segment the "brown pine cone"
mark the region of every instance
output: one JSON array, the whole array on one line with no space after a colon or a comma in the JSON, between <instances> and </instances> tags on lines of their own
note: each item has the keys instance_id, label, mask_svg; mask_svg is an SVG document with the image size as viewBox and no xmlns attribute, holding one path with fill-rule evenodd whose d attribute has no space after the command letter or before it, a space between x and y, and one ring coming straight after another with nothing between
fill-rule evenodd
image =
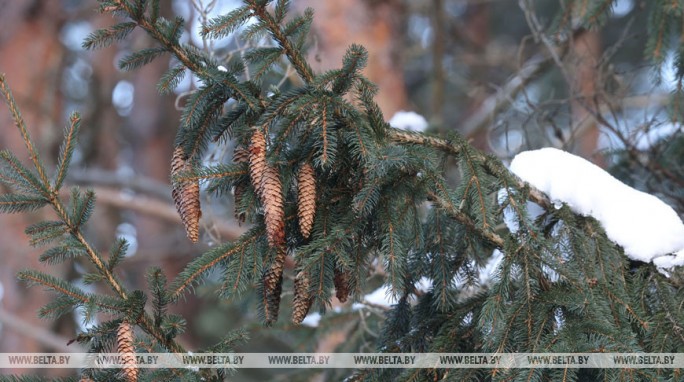
<instances>
[{"instance_id":1,"label":"brown pine cone","mask_svg":"<svg viewBox=\"0 0 684 382\"><path fill-rule=\"evenodd\" d=\"M127 382L136 382L138 378L138 369L136 365L135 351L133 327L126 321L122 321L117 330L117 350L122 357L122 361L127 365L123 367L123 373Z\"/></svg>"},{"instance_id":2,"label":"brown pine cone","mask_svg":"<svg viewBox=\"0 0 684 382\"><path fill-rule=\"evenodd\" d=\"M264 273L262 281L263 287L263 303L265 323L269 325L277 320L281 295L282 289L284 261L287 254L284 247L279 247L276 256L268 270Z\"/></svg>"},{"instance_id":3,"label":"brown pine cone","mask_svg":"<svg viewBox=\"0 0 684 382\"><path fill-rule=\"evenodd\" d=\"M315 175L313 167L307 163L302 165L298 174L298 214L300 231L304 238L308 238L311 232L314 220L316 209L316 194Z\"/></svg>"},{"instance_id":4,"label":"brown pine cone","mask_svg":"<svg viewBox=\"0 0 684 382\"><path fill-rule=\"evenodd\" d=\"M277 321L279 312L279 307L281 298L283 277L281 272L279 277L275 281L274 287L272 291L264 296L265 298L264 310L265 324L270 326Z\"/></svg>"},{"instance_id":5,"label":"brown pine cone","mask_svg":"<svg viewBox=\"0 0 684 382\"><path fill-rule=\"evenodd\" d=\"M199 181L185 181L183 182L174 183L172 191L172 196L177 210L180 216L188 237L193 242L197 242L199 238L199 220L201 216L200 195ZM182 147L177 147L174 151L171 166L171 176L173 177L184 171L189 171L191 167L184 155Z\"/></svg>"},{"instance_id":6,"label":"brown pine cone","mask_svg":"<svg viewBox=\"0 0 684 382\"><path fill-rule=\"evenodd\" d=\"M268 242L271 247L279 247L283 245L285 240L285 224L282 191L282 186L277 169L267 165L264 170L261 185L262 193L261 197L264 208L264 212Z\"/></svg>"},{"instance_id":7,"label":"brown pine cone","mask_svg":"<svg viewBox=\"0 0 684 382\"><path fill-rule=\"evenodd\" d=\"M264 134L260 130L255 130L251 138L249 149L249 170L252 183L257 195L261 196L261 186L263 174L266 167L266 143Z\"/></svg>"},{"instance_id":8,"label":"brown pine cone","mask_svg":"<svg viewBox=\"0 0 684 382\"><path fill-rule=\"evenodd\" d=\"M341 303L345 303L347 300L350 292L349 289L349 274L346 272L336 267L334 270L334 284L336 291L336 296Z\"/></svg>"},{"instance_id":9,"label":"brown pine cone","mask_svg":"<svg viewBox=\"0 0 684 382\"><path fill-rule=\"evenodd\" d=\"M309 289L310 281L309 276L305 271L300 271L296 276L294 282L294 296L292 318L292 322L295 324L300 324L304 319L308 313L313 302L313 298L310 297Z\"/></svg>"}]
</instances>

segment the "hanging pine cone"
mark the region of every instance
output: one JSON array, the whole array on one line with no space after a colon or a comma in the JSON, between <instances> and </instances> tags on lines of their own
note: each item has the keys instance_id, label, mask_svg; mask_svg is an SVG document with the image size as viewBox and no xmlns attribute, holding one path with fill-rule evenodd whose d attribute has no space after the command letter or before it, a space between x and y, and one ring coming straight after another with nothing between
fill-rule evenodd
<instances>
[{"instance_id":1,"label":"hanging pine cone","mask_svg":"<svg viewBox=\"0 0 684 382\"><path fill-rule=\"evenodd\" d=\"M298 175L298 214L300 231L304 238L308 238L311 232L314 220L316 205L316 194L315 175L313 167L307 163L300 167Z\"/></svg>"},{"instance_id":2,"label":"hanging pine cone","mask_svg":"<svg viewBox=\"0 0 684 382\"><path fill-rule=\"evenodd\" d=\"M266 143L264 134L260 130L255 130L251 138L251 142L249 148L249 170L252 183L257 195L261 196L262 179L266 166Z\"/></svg>"},{"instance_id":3,"label":"hanging pine cone","mask_svg":"<svg viewBox=\"0 0 684 382\"><path fill-rule=\"evenodd\" d=\"M264 208L265 221L266 225L267 237L270 246L275 247L279 247L284 244L285 234L285 227L283 203L282 190L282 186L277 169L267 165L264 170L261 185L262 192L261 197Z\"/></svg>"},{"instance_id":4,"label":"hanging pine cone","mask_svg":"<svg viewBox=\"0 0 684 382\"><path fill-rule=\"evenodd\" d=\"M265 324L270 325L277 320L282 290L283 270L286 254L285 247L280 247L273 262L269 268L264 274L262 279L263 291L263 305Z\"/></svg>"},{"instance_id":5,"label":"hanging pine cone","mask_svg":"<svg viewBox=\"0 0 684 382\"><path fill-rule=\"evenodd\" d=\"M336 296L341 303L345 303L347 300L350 292L349 289L349 274L343 270L335 267L334 272L334 284L336 291Z\"/></svg>"},{"instance_id":6,"label":"hanging pine cone","mask_svg":"<svg viewBox=\"0 0 684 382\"><path fill-rule=\"evenodd\" d=\"M265 324L269 326L276 322L278 318L279 311L279 307L281 299L283 277L282 272L276 280L273 290L269 293L265 295L264 316L265 320Z\"/></svg>"},{"instance_id":7,"label":"hanging pine cone","mask_svg":"<svg viewBox=\"0 0 684 382\"><path fill-rule=\"evenodd\" d=\"M269 269L264 275L263 281L264 287L267 292L274 290L279 279L283 278L282 277L285 260L287 254L284 247L278 248L276 256L273 261Z\"/></svg>"},{"instance_id":8,"label":"hanging pine cone","mask_svg":"<svg viewBox=\"0 0 684 382\"><path fill-rule=\"evenodd\" d=\"M173 184L172 195L177 210L180 216L188 237L193 242L197 242L199 238L199 220L201 216L200 198L199 197L200 190L198 181L186 181ZM171 176L173 177L184 171L189 171L191 167L184 155L182 147L177 147L174 151L171 166Z\"/></svg>"},{"instance_id":9,"label":"hanging pine cone","mask_svg":"<svg viewBox=\"0 0 684 382\"><path fill-rule=\"evenodd\" d=\"M294 282L294 294L292 318L292 322L295 324L300 324L304 319L308 313L313 302L313 300L310 295L309 290L310 281L309 276L306 272L300 271L296 276Z\"/></svg>"},{"instance_id":10,"label":"hanging pine cone","mask_svg":"<svg viewBox=\"0 0 684 382\"><path fill-rule=\"evenodd\" d=\"M134 342L133 327L126 320L120 323L117 332L117 348L118 352L122 357L122 361L127 365L123 367L123 373L127 382L136 382L138 378L138 369L136 365L135 350Z\"/></svg>"}]
</instances>

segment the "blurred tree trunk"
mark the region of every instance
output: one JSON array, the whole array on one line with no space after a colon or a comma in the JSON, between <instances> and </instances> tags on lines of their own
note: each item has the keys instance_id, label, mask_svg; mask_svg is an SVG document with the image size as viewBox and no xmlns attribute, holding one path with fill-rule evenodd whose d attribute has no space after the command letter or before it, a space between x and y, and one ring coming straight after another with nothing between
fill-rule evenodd
<instances>
[{"instance_id":1,"label":"blurred tree trunk","mask_svg":"<svg viewBox=\"0 0 684 382\"><path fill-rule=\"evenodd\" d=\"M0 72L6 73L8 82L23 114L24 120L39 148L39 152L47 154L53 152L61 137L62 128L54 125L64 121L60 87L63 66L64 48L58 39L61 26L65 20L60 1L13 1L3 3L0 22L3 27L0 31ZM38 262L39 249L29 249L24 229L38 219L34 215L20 214L1 214L0 219L0 247L3 263L0 269L0 278L4 291L1 303L6 311L21 318L26 323L40 328L58 323L37 319L37 310L53 298L41 288L29 288L16 282L16 274L20 269L31 268L57 275L66 271L64 266L47 266ZM7 326L3 326L0 336L0 352L30 352L55 351L44 346L38 339L19 334ZM4 101L0 110L0 148L12 150L21 160L28 160L24 143L12 121ZM60 371L50 371L52 375L70 373L68 369ZM4 370L11 373L26 373L30 370ZM44 155L44 160L49 167L50 155ZM52 214L45 209L41 213Z\"/></svg>"},{"instance_id":2,"label":"blurred tree trunk","mask_svg":"<svg viewBox=\"0 0 684 382\"><path fill-rule=\"evenodd\" d=\"M358 0L319 1L309 0L299 0L294 3L300 12L309 6L315 10L315 16L312 27L316 40L310 52L313 57L312 63L313 69L319 72L340 67L347 48L353 43L361 44L369 51L368 65L364 72L368 78L379 86L379 92L376 100L388 120L395 112L406 108L408 103L404 79L403 68L399 51L402 47L404 10L399 0L378 0L374 1Z\"/></svg>"},{"instance_id":3,"label":"blurred tree trunk","mask_svg":"<svg viewBox=\"0 0 684 382\"><path fill-rule=\"evenodd\" d=\"M465 22L461 37L463 45L473 51L474 55L483 55L487 46L490 41L490 4L487 3L469 4L464 18ZM469 89L470 101L465 110L462 120L466 120L478 112L489 95L486 83L476 83L470 91ZM490 125L488 124L473 133L471 137L471 142L473 146L481 150L490 151L489 138ZM471 77L477 79L484 80L488 77L487 72L488 68L480 66L471 66L468 71L472 73Z\"/></svg>"},{"instance_id":4,"label":"blurred tree trunk","mask_svg":"<svg viewBox=\"0 0 684 382\"><path fill-rule=\"evenodd\" d=\"M601 44L599 32L582 29L575 34L570 45L569 65L571 80L571 114L572 122L571 129L573 136L572 142L574 151L581 156L591 160L598 165L604 165L603 159L597 154L597 145L600 133L599 127L593 113L598 113L599 105L597 92L601 79L599 75L599 63L601 55Z\"/></svg>"},{"instance_id":5,"label":"blurred tree trunk","mask_svg":"<svg viewBox=\"0 0 684 382\"><path fill-rule=\"evenodd\" d=\"M432 26L433 30L432 57L433 66L432 81L432 113L430 117L431 122L436 126L441 127L443 123L443 110L445 99L446 75L443 62L444 58L446 41L444 0L432 0L433 8L432 19L433 17Z\"/></svg>"}]
</instances>

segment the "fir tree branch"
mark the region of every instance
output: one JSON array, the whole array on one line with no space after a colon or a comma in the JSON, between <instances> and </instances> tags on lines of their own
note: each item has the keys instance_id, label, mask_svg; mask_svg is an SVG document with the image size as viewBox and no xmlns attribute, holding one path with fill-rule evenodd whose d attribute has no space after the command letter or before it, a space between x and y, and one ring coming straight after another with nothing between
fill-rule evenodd
<instances>
[{"instance_id":1,"label":"fir tree branch","mask_svg":"<svg viewBox=\"0 0 684 382\"><path fill-rule=\"evenodd\" d=\"M36 188L48 191L47 201L67 227L67 231L80 243L89 259L121 300L128 300L129 296L127 292L97 252L86 239L80 230L80 221L74 221L59 196L57 189L53 187L50 182L29 134L22 117L3 74L0 74L0 90L3 94L8 104L16 126L20 131L34 165L39 175L41 184ZM183 348L172 339L168 338L162 331L153 325L153 321L146 312L140 319L138 323L146 332L155 338L169 349L176 352L184 352ZM51 286L63 294L85 303L83 296L75 295L72 291L61 288L59 284L51 282ZM27 279L44 285L51 280L35 276L29 273L24 273ZM72 119L72 131L76 129L77 119ZM59 171L61 178L65 173ZM63 163L64 167L68 167L68 163ZM68 158L68 154L64 159Z\"/></svg>"},{"instance_id":2,"label":"fir tree branch","mask_svg":"<svg viewBox=\"0 0 684 382\"><path fill-rule=\"evenodd\" d=\"M485 239L500 249L504 247L504 239L500 236L492 231L487 229L480 229L475 222L457 208L451 202L446 200L433 192L429 192L428 195L429 200L435 203L439 207L443 209L452 217L457 221L465 226L469 231L476 232Z\"/></svg>"},{"instance_id":3,"label":"fir tree branch","mask_svg":"<svg viewBox=\"0 0 684 382\"><path fill-rule=\"evenodd\" d=\"M388 133L390 139L396 142L404 144L413 144L432 147L448 153L455 156L461 156L463 151L461 145L455 145L447 140L440 138L431 136L421 133L416 133L394 128L389 128ZM516 182L510 182L520 189L528 188L530 200L538 204L544 208L549 208L552 204L546 195L532 186L527 184L509 172L501 162L480 152L476 152L477 159L481 161L489 172L494 175L508 174L508 176L513 178Z\"/></svg>"},{"instance_id":4,"label":"fir tree branch","mask_svg":"<svg viewBox=\"0 0 684 382\"><path fill-rule=\"evenodd\" d=\"M207 78L211 77L208 71L192 59L189 53L182 47L177 39L172 39L162 33L160 29L155 25L155 21L144 16L144 14L139 12L128 2L120 0L112 0L119 10L123 10L139 26L171 52L175 55L178 60L197 75L202 78Z\"/></svg>"},{"instance_id":5,"label":"fir tree branch","mask_svg":"<svg viewBox=\"0 0 684 382\"><path fill-rule=\"evenodd\" d=\"M243 234L238 241L224 245L206 253L189 264L173 283L169 294L171 300L176 300L189 288L197 282L206 272L231 256L242 251L246 246L253 245L256 240L265 235L265 230L255 228L250 232Z\"/></svg>"},{"instance_id":6,"label":"fir tree branch","mask_svg":"<svg viewBox=\"0 0 684 382\"><path fill-rule=\"evenodd\" d=\"M306 60L302 55L301 50L295 49L291 42L287 37L277 22L270 13L267 12L265 5L260 5L257 1L251 0L249 2L251 8L259 19L262 21L270 32L272 36L285 51L286 55L301 78L303 79L305 83L310 84L314 79L313 71Z\"/></svg>"},{"instance_id":7,"label":"fir tree branch","mask_svg":"<svg viewBox=\"0 0 684 382\"><path fill-rule=\"evenodd\" d=\"M60 199L54 198L51 202L60 219L61 219L72 229L71 233L85 249L87 256L117 295L123 300L128 300L128 294L122 285L99 255L85 238L77 227L74 227L66 210ZM142 315L137 323L142 329L170 350L176 352L186 352L175 340L169 338L158 328L154 326L154 320L150 317L148 313Z\"/></svg>"},{"instance_id":8,"label":"fir tree branch","mask_svg":"<svg viewBox=\"0 0 684 382\"><path fill-rule=\"evenodd\" d=\"M50 184L45 169L35 148L31 139L20 111L18 108L11 91L6 81L4 73L0 73L0 89L7 103L14 122L21 134L27 148L30 157L42 182L46 185Z\"/></svg>"},{"instance_id":9,"label":"fir tree branch","mask_svg":"<svg viewBox=\"0 0 684 382\"><path fill-rule=\"evenodd\" d=\"M67 174L72 156L75 146L76 137L78 134L80 123L80 115L77 113L73 113L70 117L70 123L65 133L65 140L60 148L60 154L58 158L57 167L54 184L54 189L58 192Z\"/></svg>"}]
</instances>

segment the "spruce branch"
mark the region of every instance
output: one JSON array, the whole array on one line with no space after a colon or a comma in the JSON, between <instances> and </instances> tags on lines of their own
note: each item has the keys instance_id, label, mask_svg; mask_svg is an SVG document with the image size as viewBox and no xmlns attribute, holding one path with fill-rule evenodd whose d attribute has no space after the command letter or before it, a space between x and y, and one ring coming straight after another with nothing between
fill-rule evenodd
<instances>
[{"instance_id":1,"label":"spruce branch","mask_svg":"<svg viewBox=\"0 0 684 382\"><path fill-rule=\"evenodd\" d=\"M63 182L67 174L69 166L76 144L76 138L78 134L80 125L80 115L77 113L72 113L69 119L70 123L64 133L65 139L60 147L54 184L54 188L57 192L61 187Z\"/></svg>"},{"instance_id":2,"label":"spruce branch","mask_svg":"<svg viewBox=\"0 0 684 382\"><path fill-rule=\"evenodd\" d=\"M19 129L28 151L30 158L31 159L43 185L48 185L49 183L46 171L38 153L31 139L20 111L9 87L6 81L4 73L0 73L0 91L3 95L8 106L16 127Z\"/></svg>"},{"instance_id":3,"label":"spruce branch","mask_svg":"<svg viewBox=\"0 0 684 382\"><path fill-rule=\"evenodd\" d=\"M32 239L32 244L42 244L57 239L63 234L69 234L71 242L70 247L79 249L75 252L69 248L50 250L42 256L44 261L60 260L66 256L85 255L95 267L97 271L121 300L127 301L130 296L108 265L81 232L81 226L86 222L92 211L94 203L94 192L88 191L83 195L76 189L72 190L71 200L72 208L67 208L60 196L58 186L60 186L66 174L69 160L75 144L75 138L79 123L78 114L72 114L69 127L65 131L65 139L60 152L54 186L50 181L7 83L4 76L0 73L0 89L8 105L16 126L21 134L38 175L37 180L9 152L3 152L2 158L8 166L26 182L20 183L22 188L31 187L43 197L38 198L30 196L7 194L1 196L4 204L0 203L0 208L7 212L35 209L45 204L50 204L63 225L51 223L42 226L34 225L27 230L35 234ZM95 303L110 311L117 311L116 307L102 305L103 300L82 293L58 279L38 272L27 271L21 273L20 277L30 282L46 286L82 304ZM139 324L143 330L155 338L163 345L173 351L182 352L183 348L153 325L153 320L145 313L139 319ZM46 235L40 234L41 229Z\"/></svg>"},{"instance_id":4,"label":"spruce branch","mask_svg":"<svg viewBox=\"0 0 684 382\"><path fill-rule=\"evenodd\" d=\"M223 244L207 252L194 260L186 266L185 270L180 273L171 285L169 294L171 301L176 301L190 288L199 282L199 279L218 264L224 262L230 257L244 250L255 243L265 232L263 227L257 227L244 234L235 242L231 242Z\"/></svg>"},{"instance_id":5,"label":"spruce branch","mask_svg":"<svg viewBox=\"0 0 684 382\"><path fill-rule=\"evenodd\" d=\"M133 31L136 26L136 24L132 22L123 22L115 25L107 29L103 29L95 32L88 36L84 41L82 45L85 49L103 48L109 46L114 42L125 38Z\"/></svg>"},{"instance_id":6,"label":"spruce branch","mask_svg":"<svg viewBox=\"0 0 684 382\"><path fill-rule=\"evenodd\" d=\"M432 147L458 157L462 154L463 149L462 145L452 143L447 140L422 133L417 133L394 128L389 128L388 133L389 139L402 144L412 144ZM495 158L479 152L473 152L477 160L484 164L485 168L491 175L503 176L516 180L508 183L515 186L519 189L528 189L530 200L545 208L549 208L552 204L549 200L547 196L540 191L511 174L501 162Z\"/></svg>"},{"instance_id":7,"label":"spruce branch","mask_svg":"<svg viewBox=\"0 0 684 382\"><path fill-rule=\"evenodd\" d=\"M313 71L302 54L300 49L296 49L276 20L266 9L266 5L254 0L250 0L247 2L254 13L269 31L272 36L284 50L286 55L299 75L307 84L311 83L314 79ZM309 14L313 11L307 10Z\"/></svg>"}]
</instances>

